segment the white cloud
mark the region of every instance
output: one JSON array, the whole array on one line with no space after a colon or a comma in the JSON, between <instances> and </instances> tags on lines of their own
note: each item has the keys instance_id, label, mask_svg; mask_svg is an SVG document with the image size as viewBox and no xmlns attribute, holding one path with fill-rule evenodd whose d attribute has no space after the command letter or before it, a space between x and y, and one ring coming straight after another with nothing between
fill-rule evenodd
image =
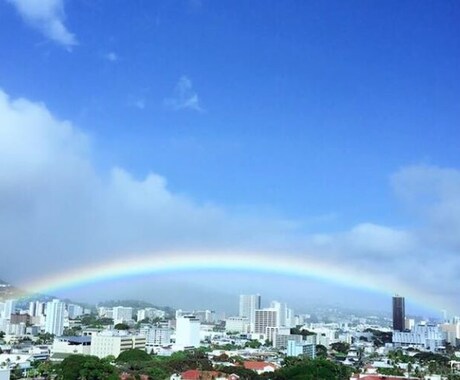
<instances>
[{"instance_id":1,"label":"white cloud","mask_svg":"<svg viewBox=\"0 0 460 380\"><path fill-rule=\"evenodd\" d=\"M172 109L177 110L187 109L201 112L204 111L197 93L193 89L192 81L186 76L182 76L179 80L174 89L173 97L165 99L164 104L168 107Z\"/></svg>"},{"instance_id":2,"label":"white cloud","mask_svg":"<svg viewBox=\"0 0 460 380\"><path fill-rule=\"evenodd\" d=\"M91 262L96 254L100 257L119 257L125 252L182 248L217 248L247 245L267 234L275 236L275 231L286 231L291 228L288 224L230 215L222 208L206 204L201 205L186 197L171 193L164 178L154 173L149 174L139 181L123 168L113 167L108 173L98 173L92 160L91 141L69 122L56 119L43 104L32 102L26 99L11 100L5 93L0 91L0 210L0 240L4 249L10 253L3 264L16 266L18 276L32 273L37 265L44 264L48 271L58 270L73 263Z\"/></svg>"},{"instance_id":3,"label":"white cloud","mask_svg":"<svg viewBox=\"0 0 460 380\"><path fill-rule=\"evenodd\" d=\"M114 167L106 172L99 172L93 160L92 141L70 122L58 120L43 104L24 99L11 99L0 90L0 240L2 244L2 267L13 268L18 278L37 273L37 266L44 274L75 266L89 265L94 261L118 259L128 252L149 252L157 250L189 249L244 250L270 251L278 255L289 253L326 262L357 274L364 273L389 279L388 284L408 283L419 292L447 298L451 303L459 302L457 279L460 275L460 170L418 166L403 168L392 176L392 183L396 192L414 213L414 222L411 227L386 226L371 222L364 222L342 232L311 235L302 232L295 221L237 215L221 207L199 203L169 190L165 178L155 173L150 173L138 180L124 168Z\"/></svg>"},{"instance_id":4,"label":"white cloud","mask_svg":"<svg viewBox=\"0 0 460 380\"><path fill-rule=\"evenodd\" d=\"M52 40L70 50L77 42L75 35L69 32L64 24L64 19L65 17L63 0L6 0L14 5L17 10L25 21L27 23L35 28L39 29L46 37Z\"/></svg>"}]
</instances>

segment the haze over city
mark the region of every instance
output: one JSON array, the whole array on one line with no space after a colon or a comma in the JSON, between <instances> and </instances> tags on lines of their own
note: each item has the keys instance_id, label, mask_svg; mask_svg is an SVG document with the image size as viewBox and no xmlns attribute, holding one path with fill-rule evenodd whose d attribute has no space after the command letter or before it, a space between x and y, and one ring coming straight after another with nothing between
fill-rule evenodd
<instances>
[{"instance_id":1,"label":"haze over city","mask_svg":"<svg viewBox=\"0 0 460 380\"><path fill-rule=\"evenodd\" d=\"M137 298L163 305L235 308L237 295L263 293L267 299L282 298L297 308L320 303L389 311L389 295L402 292L414 311L422 310L459 312L460 242L460 43L460 5L456 2L230 1L113 1L9 0L0 2L0 278L28 290L93 302L107 298ZM174 262L179 257L182 267L142 272L134 263ZM126 273L100 278L90 268L114 267L115 263L127 263ZM81 272L82 280L69 286L54 279ZM283 260L311 269L304 275L294 274L296 265L277 270ZM203 256L220 259L227 264L211 265L205 260L190 265ZM245 256L251 266L230 265Z\"/></svg>"}]
</instances>

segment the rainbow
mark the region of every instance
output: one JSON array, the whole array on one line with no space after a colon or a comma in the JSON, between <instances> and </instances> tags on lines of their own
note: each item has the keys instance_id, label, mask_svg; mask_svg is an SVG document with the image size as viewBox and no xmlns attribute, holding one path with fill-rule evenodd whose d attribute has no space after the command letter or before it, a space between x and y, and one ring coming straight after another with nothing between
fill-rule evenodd
<instances>
[{"instance_id":1,"label":"rainbow","mask_svg":"<svg viewBox=\"0 0 460 380\"><path fill-rule=\"evenodd\" d=\"M445 301L434 295L422 293L417 289L384 273L374 274L348 267L343 263L336 263L314 259L304 256L282 255L278 253L238 252L229 251L209 252L191 252L157 252L145 255L127 255L123 258L108 262L102 262L30 281L22 285L24 289L32 293L44 293L51 294L55 291L60 291L100 282L126 277L153 274L161 274L206 271L212 271L254 273L262 273L320 280L346 287L359 289L389 295L397 293L402 294L419 305L435 310L439 310L447 305Z\"/></svg>"}]
</instances>

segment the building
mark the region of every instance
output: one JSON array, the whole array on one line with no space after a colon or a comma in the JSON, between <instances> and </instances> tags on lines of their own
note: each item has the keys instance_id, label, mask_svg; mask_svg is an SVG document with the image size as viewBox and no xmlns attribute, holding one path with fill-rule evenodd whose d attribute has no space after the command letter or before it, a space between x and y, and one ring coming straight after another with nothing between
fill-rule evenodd
<instances>
[{"instance_id":1,"label":"building","mask_svg":"<svg viewBox=\"0 0 460 380\"><path fill-rule=\"evenodd\" d=\"M23 314L15 313L10 315L10 323L13 324L18 324L22 323L26 324L30 324L30 316L27 314Z\"/></svg>"},{"instance_id":2,"label":"building","mask_svg":"<svg viewBox=\"0 0 460 380\"><path fill-rule=\"evenodd\" d=\"M47 303L46 306L45 332L52 334L56 336L62 336L64 329L64 320L65 304L58 299L54 299L53 301Z\"/></svg>"},{"instance_id":3,"label":"building","mask_svg":"<svg viewBox=\"0 0 460 380\"><path fill-rule=\"evenodd\" d=\"M287 356L297 357L300 356L309 358L314 359L316 356L316 345L304 341L300 341L288 340L287 345Z\"/></svg>"},{"instance_id":4,"label":"building","mask_svg":"<svg viewBox=\"0 0 460 380\"><path fill-rule=\"evenodd\" d=\"M146 309L142 309L138 310L137 315L137 320L138 322L146 319L150 319L163 318L167 315L165 311L154 308L144 308Z\"/></svg>"},{"instance_id":5,"label":"building","mask_svg":"<svg viewBox=\"0 0 460 380\"><path fill-rule=\"evenodd\" d=\"M51 348L51 355L58 354L76 354L91 355L91 336L68 336L66 337L59 337L54 339L53 344Z\"/></svg>"},{"instance_id":6,"label":"building","mask_svg":"<svg viewBox=\"0 0 460 380\"><path fill-rule=\"evenodd\" d=\"M226 319L225 324L225 328L226 332L248 333L249 323L249 319L246 317L230 317Z\"/></svg>"},{"instance_id":7,"label":"building","mask_svg":"<svg viewBox=\"0 0 460 380\"><path fill-rule=\"evenodd\" d=\"M255 310L254 331L257 334L264 334L264 336L267 336L267 328L272 327L277 327L278 318L277 314L277 310L272 308L266 308L264 309L259 309Z\"/></svg>"},{"instance_id":8,"label":"building","mask_svg":"<svg viewBox=\"0 0 460 380\"><path fill-rule=\"evenodd\" d=\"M68 314L69 319L75 319L80 316L84 314L84 311L82 306L74 304L69 304L67 308Z\"/></svg>"},{"instance_id":9,"label":"building","mask_svg":"<svg viewBox=\"0 0 460 380\"><path fill-rule=\"evenodd\" d=\"M273 341L273 345L275 348L282 349L287 349L287 345L290 340L294 341L299 342L303 340L303 336L300 334L291 334L291 329L288 327L283 327L279 328L274 340Z\"/></svg>"},{"instance_id":10,"label":"building","mask_svg":"<svg viewBox=\"0 0 460 380\"><path fill-rule=\"evenodd\" d=\"M133 307L128 307L118 306L113 308L113 319L115 324L130 321L133 319Z\"/></svg>"},{"instance_id":11,"label":"building","mask_svg":"<svg viewBox=\"0 0 460 380\"><path fill-rule=\"evenodd\" d=\"M393 344L398 347L401 346L408 346L417 347L430 350L435 351L440 347L444 346L446 338L446 333L439 327L435 325L425 324L427 325L421 324L415 326L413 330L409 331L393 331Z\"/></svg>"},{"instance_id":12,"label":"building","mask_svg":"<svg viewBox=\"0 0 460 380\"><path fill-rule=\"evenodd\" d=\"M141 335L130 335L112 331L105 331L98 334L93 334L91 337L91 354L100 358L103 358L112 355L117 358L120 354L120 353L131 349L136 349L145 350L146 337Z\"/></svg>"},{"instance_id":13,"label":"building","mask_svg":"<svg viewBox=\"0 0 460 380\"><path fill-rule=\"evenodd\" d=\"M6 319L10 319L11 315L11 314L15 313L16 309L16 300L14 299L10 299L5 301L4 306L3 317Z\"/></svg>"},{"instance_id":14,"label":"building","mask_svg":"<svg viewBox=\"0 0 460 380\"><path fill-rule=\"evenodd\" d=\"M145 326L140 328L140 334L146 336L146 344L147 352L155 346L163 346L171 344L172 329L170 327L160 326Z\"/></svg>"},{"instance_id":15,"label":"building","mask_svg":"<svg viewBox=\"0 0 460 380\"><path fill-rule=\"evenodd\" d=\"M45 315L45 313L46 303L38 301L33 301L29 303L29 310L28 315L29 313L30 317L39 317Z\"/></svg>"},{"instance_id":16,"label":"building","mask_svg":"<svg viewBox=\"0 0 460 380\"><path fill-rule=\"evenodd\" d=\"M446 339L448 343L455 347L460 341L460 323L446 323L441 325L441 327L442 331L446 333Z\"/></svg>"},{"instance_id":17,"label":"building","mask_svg":"<svg viewBox=\"0 0 460 380\"><path fill-rule=\"evenodd\" d=\"M99 317L104 318L113 318L113 309L108 307L107 307L102 306L97 308L97 312Z\"/></svg>"},{"instance_id":18,"label":"building","mask_svg":"<svg viewBox=\"0 0 460 380\"><path fill-rule=\"evenodd\" d=\"M259 361L244 361L242 366L246 369L248 369L260 374L268 372L273 372L278 368L272 363L265 362Z\"/></svg>"},{"instance_id":19,"label":"building","mask_svg":"<svg viewBox=\"0 0 460 380\"><path fill-rule=\"evenodd\" d=\"M397 295L393 297L392 309L393 321L393 330L398 331L404 331L405 327L405 298Z\"/></svg>"},{"instance_id":20,"label":"building","mask_svg":"<svg viewBox=\"0 0 460 380\"><path fill-rule=\"evenodd\" d=\"M4 368L0 367L0 380L10 380L10 369L8 368Z\"/></svg>"},{"instance_id":21,"label":"building","mask_svg":"<svg viewBox=\"0 0 460 380\"><path fill-rule=\"evenodd\" d=\"M276 310L277 312L277 327L282 327L286 326L287 308L287 304L276 301L272 301L270 307L271 308Z\"/></svg>"},{"instance_id":22,"label":"building","mask_svg":"<svg viewBox=\"0 0 460 380\"><path fill-rule=\"evenodd\" d=\"M176 345L183 347L200 347L200 329L201 323L196 317L192 316L181 316L176 319Z\"/></svg>"},{"instance_id":23,"label":"building","mask_svg":"<svg viewBox=\"0 0 460 380\"><path fill-rule=\"evenodd\" d=\"M239 317L245 317L249 319L250 327L250 331L252 332L254 331L255 317L255 310L260 309L261 307L261 297L258 293L257 295L240 295L239 306Z\"/></svg>"}]
</instances>

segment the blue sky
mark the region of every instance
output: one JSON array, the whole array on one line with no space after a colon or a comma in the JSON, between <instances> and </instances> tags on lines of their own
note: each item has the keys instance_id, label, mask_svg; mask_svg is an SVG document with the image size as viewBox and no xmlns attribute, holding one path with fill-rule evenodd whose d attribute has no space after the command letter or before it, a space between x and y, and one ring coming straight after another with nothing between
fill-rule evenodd
<instances>
[{"instance_id":1,"label":"blue sky","mask_svg":"<svg viewBox=\"0 0 460 380\"><path fill-rule=\"evenodd\" d=\"M89 140L85 155L99 179L107 178L112 167L121 167L139 182L152 172L165 179L168 191L202 206L212 205L240 218L259 218L296 224L295 236L310 240L313 234L346 234L364 222L406 231L425 227L427 215L399 196L391 179L406 168L425 168L431 181L444 181L443 177L454 177L448 203L457 203L459 193L456 180L460 166L459 143L460 102L460 5L455 1L205 1L120 1L52 0L29 2L10 0L0 2L0 87L11 99L24 98L35 104L41 103L58 120L67 120ZM430 248L430 252L446 249L456 269L460 262L453 247ZM448 216L443 219L457 234L460 223L450 221ZM439 199L438 192L428 198Z\"/></svg>"}]
</instances>

